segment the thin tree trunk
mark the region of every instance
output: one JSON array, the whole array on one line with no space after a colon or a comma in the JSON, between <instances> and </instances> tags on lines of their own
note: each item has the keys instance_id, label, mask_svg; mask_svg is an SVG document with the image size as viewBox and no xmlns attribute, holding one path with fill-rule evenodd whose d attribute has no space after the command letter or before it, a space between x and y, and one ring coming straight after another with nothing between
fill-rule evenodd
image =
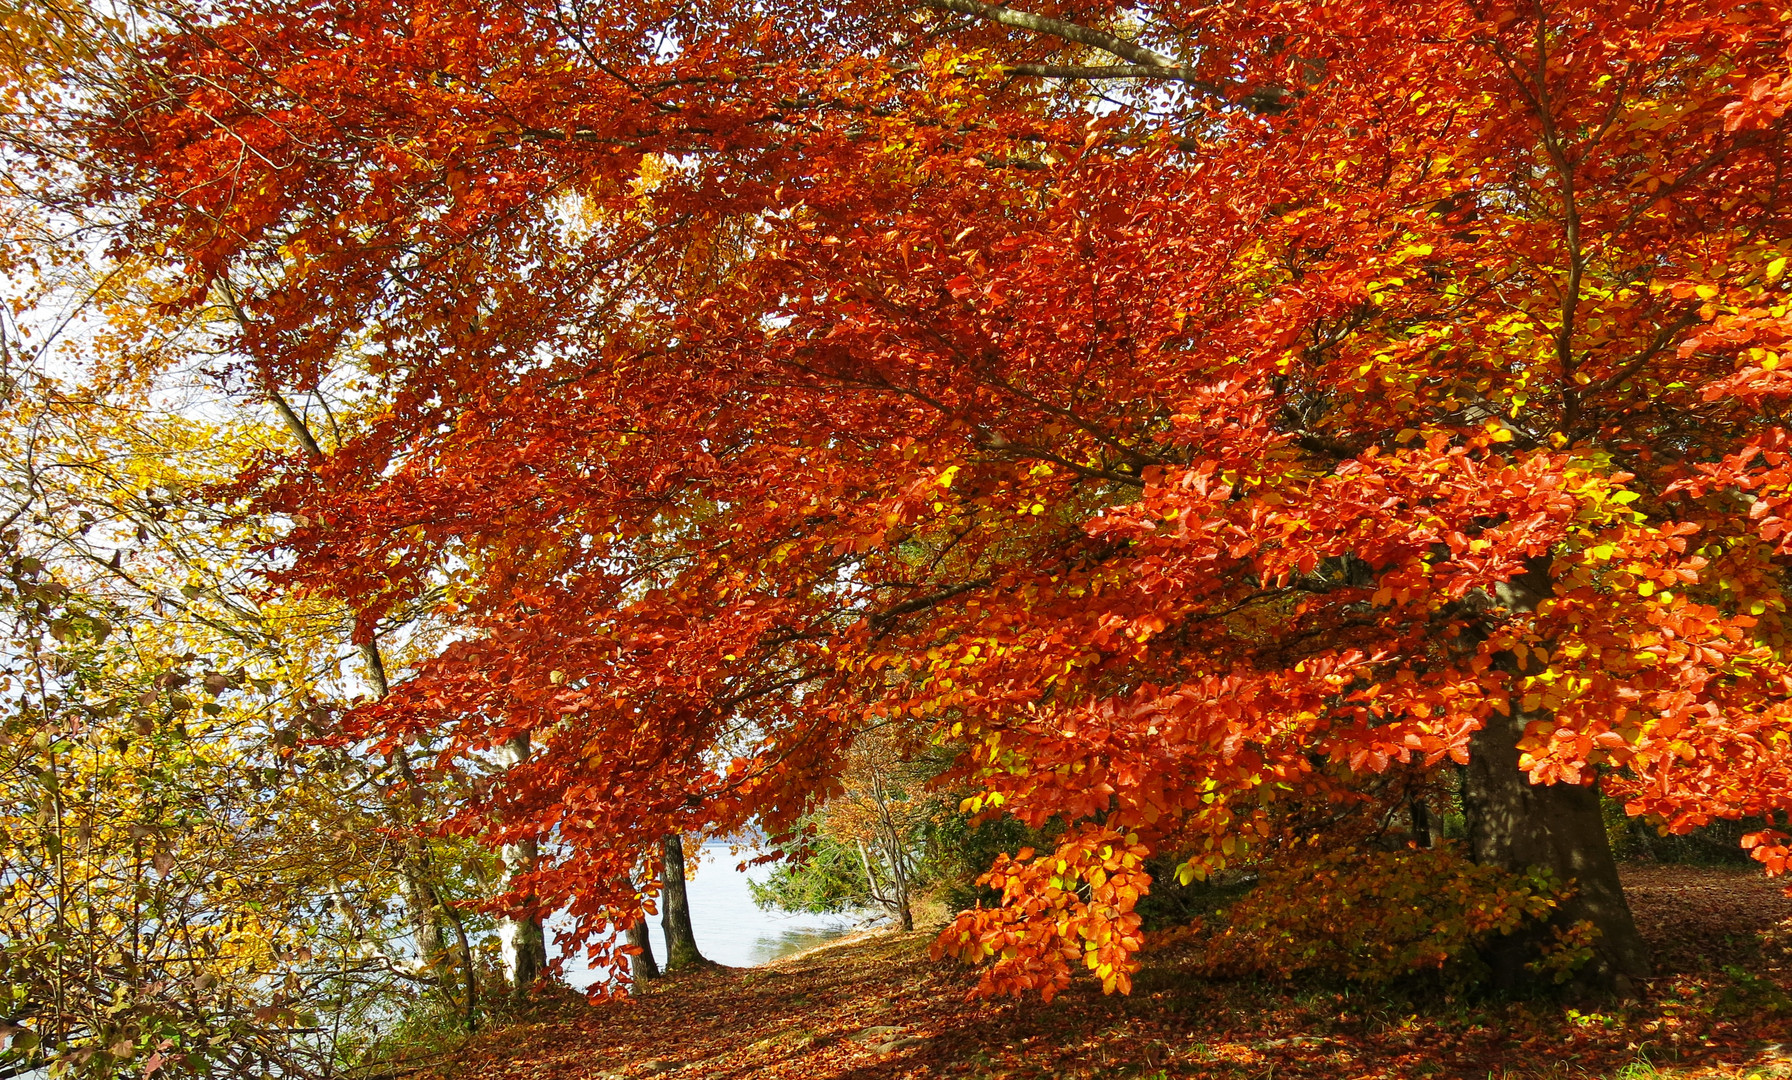
<instances>
[{"instance_id":1,"label":"thin tree trunk","mask_svg":"<svg viewBox=\"0 0 1792 1080\"><path fill-rule=\"evenodd\" d=\"M1432 817L1422 794L1415 792L1408 796L1408 805L1413 837L1421 847L1430 848L1436 844L1433 832Z\"/></svg>"},{"instance_id":2,"label":"thin tree trunk","mask_svg":"<svg viewBox=\"0 0 1792 1080\"><path fill-rule=\"evenodd\" d=\"M469 1033L477 1031L478 995L477 979L472 960L470 944L463 919L451 904L444 902L441 909L448 918L457 938L463 981L464 1000L463 1005L463 1024Z\"/></svg>"},{"instance_id":3,"label":"thin tree trunk","mask_svg":"<svg viewBox=\"0 0 1792 1080\"><path fill-rule=\"evenodd\" d=\"M854 839L867 880L867 892L871 899L894 914L897 909L893 898L884 894L873 862L870 858L867 846L862 839Z\"/></svg>"},{"instance_id":4,"label":"thin tree trunk","mask_svg":"<svg viewBox=\"0 0 1792 1080\"><path fill-rule=\"evenodd\" d=\"M1507 714L1494 713L1470 742L1470 760L1464 772L1462 798L1471 853L1477 862L1517 871L1539 866L1574 884L1574 894L1558 909L1546 929L1552 931L1588 920L1598 932L1591 960L1575 980L1582 990L1631 997L1639 990L1635 981L1651 974L1649 957L1623 893L1601 813L1597 787L1565 783L1534 785L1520 768L1518 743L1528 724L1550 720L1547 711L1520 712L1515 701ZM1497 985L1508 990L1539 989L1548 984L1526 966L1554 934L1513 935L1497 940L1488 957ZM1528 573L1499 588L1498 599L1511 611L1531 611L1551 587L1547 556L1534 561ZM1522 672L1525 663L1513 658L1513 668Z\"/></svg>"},{"instance_id":5,"label":"thin tree trunk","mask_svg":"<svg viewBox=\"0 0 1792 1080\"><path fill-rule=\"evenodd\" d=\"M401 871L401 889L417 941L420 968L435 974L446 992L448 980L443 973L436 971L444 952L442 927L439 915L443 906L428 877L428 849L421 837L410 835L404 839ZM366 666L366 674L377 698L384 698L389 692L388 676L377 641L369 641L359 646ZM308 430L276 392L273 397L314 459L321 460L323 455ZM393 758L403 780L415 792L418 787L405 748L399 747ZM388 799L385 807L389 816L403 828L407 823L397 805ZM225 286L234 308L235 300L226 281ZM469 954L462 959L470 965L471 959Z\"/></svg>"},{"instance_id":6,"label":"thin tree trunk","mask_svg":"<svg viewBox=\"0 0 1792 1080\"><path fill-rule=\"evenodd\" d=\"M886 839L889 845L889 860L891 868L897 913L902 931L910 931L914 928L909 885L903 850L894 824L886 815L885 824Z\"/></svg>"},{"instance_id":7,"label":"thin tree trunk","mask_svg":"<svg viewBox=\"0 0 1792 1080\"><path fill-rule=\"evenodd\" d=\"M666 937L668 955L665 971L673 972L711 964L700 952L695 941L686 889L685 860L682 839L677 833L665 834L663 842L663 909L662 922Z\"/></svg>"},{"instance_id":8,"label":"thin tree trunk","mask_svg":"<svg viewBox=\"0 0 1792 1080\"><path fill-rule=\"evenodd\" d=\"M419 968L440 975L435 969L441 962L444 950L442 926L439 918L440 904L426 877L423 840L419 837L407 836L403 844L403 863L401 869L401 884L407 911L410 915L419 957Z\"/></svg>"},{"instance_id":9,"label":"thin tree trunk","mask_svg":"<svg viewBox=\"0 0 1792 1080\"><path fill-rule=\"evenodd\" d=\"M544 931L539 917L532 912L504 914L499 920L500 951L506 978L511 988L512 1001L520 1002L526 998L530 989L541 974L547 963ZM531 836L503 846L500 853L508 881L512 882L535 867L539 854L538 841ZM527 760L531 753L530 736L525 731L506 742L504 749L508 765L513 768ZM533 897L526 897L524 903L532 901Z\"/></svg>"},{"instance_id":10,"label":"thin tree trunk","mask_svg":"<svg viewBox=\"0 0 1792 1080\"><path fill-rule=\"evenodd\" d=\"M643 916L630 926L626 933L627 944L640 950L630 957L631 994L640 994L643 982L661 977L661 972L653 954L651 937L647 920Z\"/></svg>"}]
</instances>

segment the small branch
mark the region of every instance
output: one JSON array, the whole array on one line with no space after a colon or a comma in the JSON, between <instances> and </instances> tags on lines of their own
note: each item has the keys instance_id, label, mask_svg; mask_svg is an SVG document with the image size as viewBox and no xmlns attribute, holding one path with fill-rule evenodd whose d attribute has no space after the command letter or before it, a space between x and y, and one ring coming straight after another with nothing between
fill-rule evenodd
<instances>
[{"instance_id":1,"label":"small branch","mask_svg":"<svg viewBox=\"0 0 1792 1080\"><path fill-rule=\"evenodd\" d=\"M988 586L992 580L988 578L978 578L927 596L914 598L894 605L886 610L871 615L869 621L873 626L881 628L891 621L903 615L925 610L964 593Z\"/></svg>"},{"instance_id":2,"label":"small branch","mask_svg":"<svg viewBox=\"0 0 1792 1080\"><path fill-rule=\"evenodd\" d=\"M1185 82L1212 94L1221 95L1219 87L1197 76L1191 68L1177 65L1137 64L1093 65L1065 65L1034 63L1021 63L1005 66L1004 71L1013 76L1074 80L1109 80L1168 79Z\"/></svg>"},{"instance_id":3,"label":"small branch","mask_svg":"<svg viewBox=\"0 0 1792 1080\"><path fill-rule=\"evenodd\" d=\"M309 457L316 464L326 459L320 445L304 421L281 394L271 378L263 376L264 391L282 420ZM226 277L219 280L220 289L233 316L239 327L246 333L249 328L249 322L241 306L232 283Z\"/></svg>"},{"instance_id":4,"label":"small branch","mask_svg":"<svg viewBox=\"0 0 1792 1080\"><path fill-rule=\"evenodd\" d=\"M1621 384L1675 342L1681 333L1699 321L1698 308L1692 307L1673 321L1661 327L1650 344L1633 357L1618 364L1610 374L1584 388L1583 394L1588 397L1594 396Z\"/></svg>"},{"instance_id":5,"label":"small branch","mask_svg":"<svg viewBox=\"0 0 1792 1080\"><path fill-rule=\"evenodd\" d=\"M1231 87L1203 78L1195 69L1143 45L1087 26L977 0L918 0L922 6L1026 30L1095 49L1129 63L1113 65L1092 65L1023 63L1005 66L1007 73L1014 76L1085 80L1165 79L1180 82L1207 95L1229 102ZM1282 88L1270 87L1251 92L1241 102L1254 112L1273 112L1285 107L1290 95Z\"/></svg>"}]
</instances>

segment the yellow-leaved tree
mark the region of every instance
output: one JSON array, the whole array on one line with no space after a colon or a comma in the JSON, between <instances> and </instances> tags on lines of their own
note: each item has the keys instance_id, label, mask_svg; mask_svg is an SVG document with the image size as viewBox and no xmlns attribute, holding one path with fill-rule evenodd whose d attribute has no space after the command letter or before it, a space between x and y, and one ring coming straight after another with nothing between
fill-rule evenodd
<instances>
[{"instance_id":1,"label":"yellow-leaved tree","mask_svg":"<svg viewBox=\"0 0 1792 1080\"><path fill-rule=\"evenodd\" d=\"M326 1075L369 1054L405 1024L472 1024L488 920L455 904L499 887L501 870L466 844L423 834L419 824L453 791L423 766L420 751L381 752L332 739L334 716L350 701L384 692L385 671L432 647L426 604L387 615L370 645L350 642L353 611L274 588L267 574L268 524L235 514L226 485L259 456L318 451L359 416L324 390L302 403L208 379L218 328L239 317L226 286L200 307L169 305L161 266L106 256L115 223L101 206L76 214L57 198L68 99L129 71L138 11L55 0L0 4L0 155L34 167L7 171L0 207L0 767L0 1067L93 1074Z\"/></svg>"}]
</instances>

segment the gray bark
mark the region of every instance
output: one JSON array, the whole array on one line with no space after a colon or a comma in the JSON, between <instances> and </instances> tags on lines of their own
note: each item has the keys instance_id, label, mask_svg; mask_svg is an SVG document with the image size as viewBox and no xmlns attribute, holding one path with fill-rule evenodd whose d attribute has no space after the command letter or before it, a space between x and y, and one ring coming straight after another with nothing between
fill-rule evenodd
<instances>
[{"instance_id":1,"label":"gray bark","mask_svg":"<svg viewBox=\"0 0 1792 1080\"><path fill-rule=\"evenodd\" d=\"M897 918L903 930L913 930L913 920L907 881L901 865L899 855L891 859L893 868L890 888L886 890L875 860L871 858L869 849L863 840L856 840L855 844L866 876L868 892L871 899L882 906Z\"/></svg>"},{"instance_id":2,"label":"gray bark","mask_svg":"<svg viewBox=\"0 0 1792 1080\"><path fill-rule=\"evenodd\" d=\"M1575 893L1557 910L1549 928L1569 926L1585 918L1598 929L1593 961L1577 977L1584 989L1634 996L1636 980L1650 975L1649 958L1625 898L1604 827L1597 790L1591 786L1562 783L1535 786L1519 768L1517 743L1529 715L1494 716L1471 742L1471 757L1464 777L1463 802L1471 851L1477 863L1518 871L1532 866L1547 868L1563 881L1573 880ZM1510 990L1524 989L1539 978L1524 967L1542 941L1514 934L1497 942L1488 957L1498 986Z\"/></svg>"},{"instance_id":3,"label":"gray bark","mask_svg":"<svg viewBox=\"0 0 1792 1080\"><path fill-rule=\"evenodd\" d=\"M885 841L888 846L890 867L897 915L902 931L914 930L908 871L906 865L906 854L895 826L886 813L885 828Z\"/></svg>"},{"instance_id":4,"label":"gray bark","mask_svg":"<svg viewBox=\"0 0 1792 1080\"><path fill-rule=\"evenodd\" d=\"M439 917L440 904L426 877L423 841L415 836L405 838L400 882L406 910L410 917L417 947L419 970L433 971L442 960L444 951L443 930Z\"/></svg>"},{"instance_id":5,"label":"gray bark","mask_svg":"<svg viewBox=\"0 0 1792 1080\"><path fill-rule=\"evenodd\" d=\"M501 957L506 979L510 986L513 1000L522 1001L547 965L544 931L539 917L533 914L510 913L500 917L498 924ZM499 852L509 882L535 867L539 854L538 841L531 836L503 846ZM531 753L530 736L523 732L505 743L504 754L512 768L527 760Z\"/></svg>"}]
</instances>

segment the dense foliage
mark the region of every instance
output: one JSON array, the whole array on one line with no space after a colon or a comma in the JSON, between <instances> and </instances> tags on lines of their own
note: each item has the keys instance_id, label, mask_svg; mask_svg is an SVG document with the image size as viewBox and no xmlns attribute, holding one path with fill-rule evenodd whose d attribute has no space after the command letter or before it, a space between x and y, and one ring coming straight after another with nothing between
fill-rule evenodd
<instances>
[{"instance_id":1,"label":"dense foliage","mask_svg":"<svg viewBox=\"0 0 1792 1080\"><path fill-rule=\"evenodd\" d=\"M499 890L484 850L430 838L421 826L451 789L419 781L407 760L325 742L342 708L368 691L340 608L323 598L269 592L262 549L278 525L241 514L223 489L259 454L290 439L267 410L228 394L210 377L228 305L168 310L169 281L156 259L107 258L97 249L117 234L121 208L70 203L67 189L86 174L73 110L133 67L132 36L145 30L129 7L45 2L0 7L0 152L10 169L0 197L0 744L0 1073L94 1075L324 1076L382 1056L409 1031L461 1025L478 1014L467 980L496 979L480 948L491 920L442 901ZM466 929L470 940L444 945L443 922ZM405 642L385 654L403 663Z\"/></svg>"},{"instance_id":2,"label":"dense foliage","mask_svg":"<svg viewBox=\"0 0 1792 1080\"><path fill-rule=\"evenodd\" d=\"M1206 963L1219 973L1269 974L1283 979L1305 974L1333 975L1373 983L1388 983L1417 973L1459 968L1451 974L1465 980L1478 955L1496 935L1513 935L1554 908L1564 887L1542 870L1525 876L1474 864L1450 849L1366 850L1347 846L1323 851L1298 851L1270 871L1250 894L1229 908L1225 925L1207 946ZM1535 961L1541 968L1566 975L1583 958L1574 954L1589 944L1583 932L1579 941L1566 934Z\"/></svg>"},{"instance_id":3,"label":"dense foliage","mask_svg":"<svg viewBox=\"0 0 1792 1080\"><path fill-rule=\"evenodd\" d=\"M1785 623L1792 513L1791 229L1782 192L1792 88L1792 14L1765 1L1047 3L1033 11L964 0L739 3L639 0L598 10L573 0L267 0L98 10L60 1L0 10L4 203L6 524L3 793L9 1053L110 1069L331 1069L414 993L472 1024L488 917L519 933L559 909L599 970L612 968L667 870L666 837L767 833L781 850L834 859L815 904L862 896L906 919L941 830L995 830L974 898L935 948L983 966L982 992L1061 992L1084 970L1107 992L1131 988L1152 900L1249 863L1265 881L1213 944L1221 968L1383 978L1481 953L1496 981L1632 991L1649 964L1617 880L1600 795L1670 835L1738 821L1739 845L1774 874L1792 862L1792 666ZM322 1032L311 1006L366 993L360 1033ZM1462 848L1433 849L1424 819L1445 801L1462 817ZM1386 842L1399 814L1418 849Z\"/></svg>"},{"instance_id":4,"label":"dense foliage","mask_svg":"<svg viewBox=\"0 0 1792 1080\"><path fill-rule=\"evenodd\" d=\"M1646 969L1587 784L1673 830L1787 808L1792 712L1783 623L1792 455L1781 419L1789 237L1782 205L1789 19L1770 3L1573 0L1545 4L1097 3L1026 12L962 0L848 4L823 20L804 4L637 3L613 14L524 0L474 6L381 2L223 4L157 38L142 77L98 102L90 146L110 167L86 195L134 205L130 250L165 252L195 305L226 291L243 318L226 339L240 380L271 387L343 386L364 405L328 452L261 457L242 490L284 522L285 583L341 600L372 643L404 607L432 597L458 633L349 728L388 749L427 738L453 769L526 732L538 751L455 810L454 830L560 845L512 896L569 908L588 932L633 920L642 900L631 873L667 831L789 830L830 787L859 731L901 720L960 752L954 778L981 786L972 808L1065 825L1054 848L998 862L1002 905L967 913L942 945L987 967L987 990L1057 989L1084 966L1111 989L1129 985L1150 858L1169 853L1186 879L1299 839L1277 826L1277 803L1351 791L1386 771L1466 765L1470 849L1484 865L1580 867L1556 929L1594 925L1592 978L1617 986ZM1776 872L1792 851L1771 828L1745 841Z\"/></svg>"}]
</instances>

